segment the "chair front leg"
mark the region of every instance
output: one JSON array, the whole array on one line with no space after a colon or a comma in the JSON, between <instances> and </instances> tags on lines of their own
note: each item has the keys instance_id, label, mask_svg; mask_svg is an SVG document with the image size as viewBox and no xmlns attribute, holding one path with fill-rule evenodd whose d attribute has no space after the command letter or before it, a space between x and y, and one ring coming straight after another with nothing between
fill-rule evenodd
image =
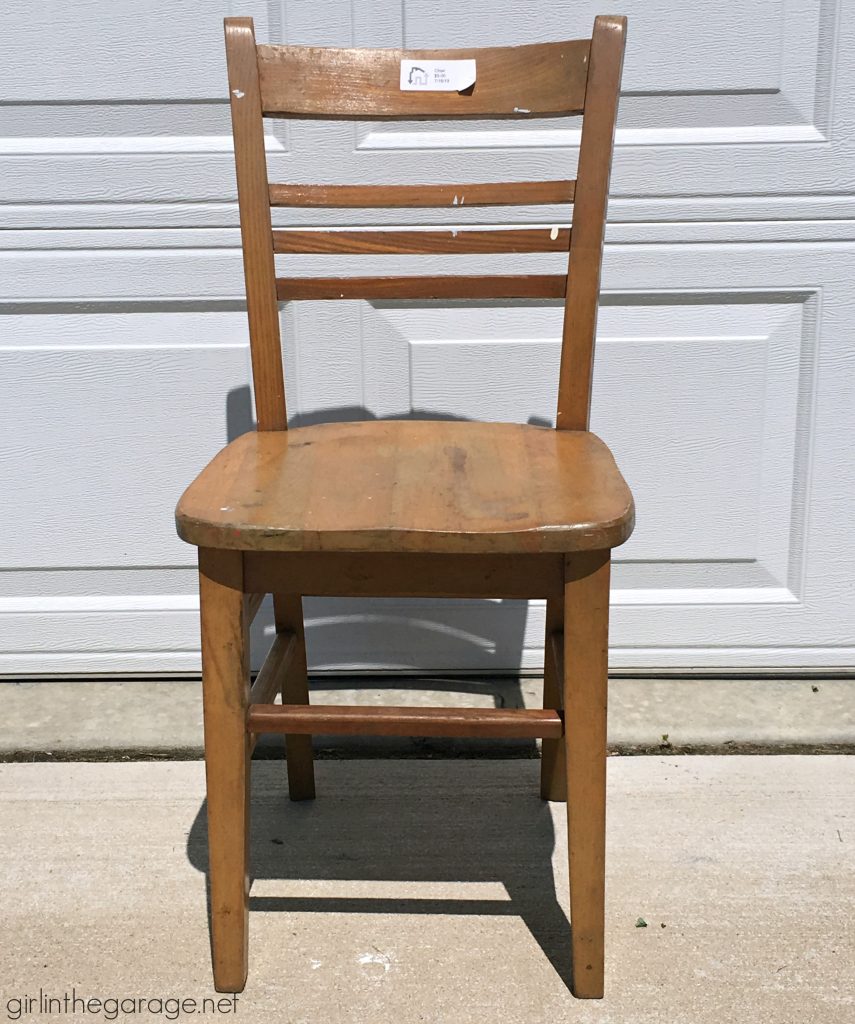
<instances>
[{"instance_id":1,"label":"chair front leg","mask_svg":"<svg viewBox=\"0 0 855 1024\"><path fill-rule=\"evenodd\" d=\"M308 704L309 700L304 622L302 598L298 595L274 594L274 613L277 632L292 631L296 639L296 649L282 683L281 691L283 704ZM287 734L285 738L287 774L290 800L295 801L314 799L316 794L313 761L312 735Z\"/></svg>"},{"instance_id":2,"label":"chair front leg","mask_svg":"<svg viewBox=\"0 0 855 1024\"><path fill-rule=\"evenodd\" d=\"M248 964L248 872L250 745L246 724L249 691L248 624L243 592L243 557L240 552L208 549L199 550L204 726L206 771L212 960L215 990L222 992L241 992L245 986Z\"/></svg>"},{"instance_id":3,"label":"chair front leg","mask_svg":"<svg viewBox=\"0 0 855 1024\"><path fill-rule=\"evenodd\" d=\"M574 995L581 998L602 998L604 989L605 831L607 728L607 690L610 551L596 551L567 556L565 564L564 653L564 692L571 921Z\"/></svg>"}]
</instances>

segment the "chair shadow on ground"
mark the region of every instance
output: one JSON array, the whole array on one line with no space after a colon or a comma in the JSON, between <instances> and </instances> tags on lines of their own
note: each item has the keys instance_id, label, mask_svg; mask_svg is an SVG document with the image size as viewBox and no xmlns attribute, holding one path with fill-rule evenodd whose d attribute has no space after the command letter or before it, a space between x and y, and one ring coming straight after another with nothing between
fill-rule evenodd
<instances>
[{"instance_id":1,"label":"chair shadow on ground","mask_svg":"<svg viewBox=\"0 0 855 1024\"><path fill-rule=\"evenodd\" d=\"M253 896L250 888L250 912L368 914L519 915L563 982L572 987L570 924L557 901L552 863L555 838L549 804L539 798L536 772L531 762L516 762L531 786L510 789L489 782L489 765L473 779L459 762L381 761L350 763L346 773L340 763L318 763L318 795L314 801L289 802L284 766L281 762L253 762L250 856L250 879L398 882L497 882L504 885L509 899L429 898ZM206 804L202 804L188 836L188 859L199 871L208 872ZM346 784L352 775L362 775L362 783ZM383 788L388 772L396 781Z\"/></svg>"},{"instance_id":2,"label":"chair shadow on ground","mask_svg":"<svg viewBox=\"0 0 855 1024\"><path fill-rule=\"evenodd\" d=\"M548 804L540 799L536 771L530 759L517 762L531 788L509 790L493 784L465 789L471 773L460 771L458 788L432 784L438 769L447 781L455 766L446 759L444 766L415 758L537 758L533 740L456 740L318 736L314 746L322 758L403 756L414 760L394 766L394 774L406 773L406 785L383 786L391 760L366 761L351 769L377 778L377 786L353 786L331 793L325 763L318 764L318 799L301 804L288 801L284 765L281 737L263 737L256 749L253 771L250 872L253 879L419 882L497 882L503 884L510 899L252 897L249 910L271 912L519 915L563 982L571 987L570 923L557 901L552 864L555 836ZM441 601L420 602L418 620L407 619L405 606L390 631L390 618L382 614L367 622L353 613L355 606L338 599L306 600L307 634L311 675L314 652L329 647L333 635L352 630L382 651L396 634L395 666L410 673L410 679L384 676L366 679L357 677L314 680L326 690L413 688L487 696L495 706L524 706L519 678L499 674L521 664L527 613L525 601L475 601L479 635L454 629L454 609ZM471 663L471 644L479 645L487 673L493 664L496 676L444 678L419 674L420 632L440 633L448 665ZM241 387L229 393L226 411L228 441L254 428L249 388ZM207 823L204 803L188 835L189 862L207 873ZM298 416L292 426L375 419L364 407L347 407ZM253 660L259 665L273 628L261 612L253 628ZM463 419L423 409L397 419ZM549 426L543 419L531 416L531 425Z\"/></svg>"}]
</instances>

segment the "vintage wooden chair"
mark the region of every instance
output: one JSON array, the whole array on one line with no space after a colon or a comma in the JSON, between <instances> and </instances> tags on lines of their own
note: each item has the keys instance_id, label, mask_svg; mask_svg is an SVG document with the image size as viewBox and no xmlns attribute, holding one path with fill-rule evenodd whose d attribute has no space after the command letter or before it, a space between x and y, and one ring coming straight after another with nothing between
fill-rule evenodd
<instances>
[{"instance_id":1,"label":"vintage wooden chair","mask_svg":"<svg viewBox=\"0 0 855 1024\"><path fill-rule=\"evenodd\" d=\"M285 734L291 800L315 796L311 740L312 733L543 738L541 797L568 802L573 990L578 997L603 996L607 665L610 549L626 540L633 528L633 499L606 445L588 430L594 342L609 177L625 39L624 17L597 17L591 39L524 46L453 51L343 50L256 44L250 18L228 18L225 26L257 425L218 454L182 496L176 514L179 535L199 550L214 985L221 991L242 991L247 975L249 775L255 737L264 731ZM565 298L556 430L520 424L401 420L325 424L288 430L280 342L279 299ZM308 703L302 595L361 595L547 599L544 710L312 706ZM262 117L349 118L525 117L584 113L577 179L503 184L360 186L268 183ZM571 229L387 230L272 230L271 207L448 207L459 194L470 205L575 203ZM476 253L568 251L569 273L559 275L294 279L275 276L274 253ZM401 59L476 59L476 85L464 93L400 91ZM265 594L273 594L276 637L257 679L250 685L247 627Z\"/></svg>"}]
</instances>

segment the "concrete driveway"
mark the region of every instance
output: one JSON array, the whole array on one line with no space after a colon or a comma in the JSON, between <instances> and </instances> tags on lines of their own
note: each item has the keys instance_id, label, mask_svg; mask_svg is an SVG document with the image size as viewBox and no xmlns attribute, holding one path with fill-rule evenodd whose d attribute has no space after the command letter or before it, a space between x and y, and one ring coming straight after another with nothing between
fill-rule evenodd
<instances>
[{"instance_id":1,"label":"concrete driveway","mask_svg":"<svg viewBox=\"0 0 855 1024\"><path fill-rule=\"evenodd\" d=\"M455 761L321 761L317 766L319 799L311 804L291 804L285 797L283 764L267 761L254 765L250 978L245 993L210 1013L179 1013L177 1019L379 1024L499 1024L727 1024L849 1024L855 1014L855 756L614 756L609 763L610 791L606 998L600 1002L577 1002L565 987L569 970L564 806L543 804L538 797L536 760ZM216 999L210 983L204 873L206 860L203 764L199 762L0 764L0 898L0 1018L40 1021L59 1017L38 1010L48 996L126 1000L114 1019L143 1022L176 1018L172 1002L130 1005L131 1000ZM111 1012L81 1010L81 1003L63 1019L99 1021Z\"/></svg>"}]
</instances>

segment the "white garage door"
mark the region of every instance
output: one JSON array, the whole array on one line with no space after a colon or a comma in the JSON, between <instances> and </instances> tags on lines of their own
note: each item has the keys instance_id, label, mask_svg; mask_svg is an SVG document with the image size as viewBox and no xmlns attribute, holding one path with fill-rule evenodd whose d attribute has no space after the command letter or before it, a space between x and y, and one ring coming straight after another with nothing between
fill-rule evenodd
<instances>
[{"instance_id":1,"label":"white garage door","mask_svg":"<svg viewBox=\"0 0 855 1024\"><path fill-rule=\"evenodd\" d=\"M198 668L194 551L175 537L171 510L185 483L225 441L249 428L248 360L220 21L225 14L253 14L259 39L311 44L421 47L531 42L588 35L599 3L501 0L241 4L71 4L50 1L3 17L2 270L0 409L3 433L0 671L9 674L194 671ZM855 269L853 180L855 165L855 7L830 0L627 1L629 43L610 214L594 400L594 428L611 444L637 497L638 529L617 555L612 661L615 667L727 668L840 666L852 663L855 598L851 536ZM555 401L560 310L554 303L480 304L306 303L283 311L290 408L303 420L419 414L549 422ZM469 181L572 176L578 135L573 121L519 123L280 124L268 134L271 178L288 181ZM540 662L543 609L512 602L339 602L311 603L310 652L316 668L511 669ZM448 211L350 215L323 210L303 219L312 223L450 223ZM468 211L463 203L452 223L560 223L562 210ZM413 273L439 269L427 256L413 260ZM325 270L323 258L306 258L305 270Z\"/></svg>"}]
</instances>

